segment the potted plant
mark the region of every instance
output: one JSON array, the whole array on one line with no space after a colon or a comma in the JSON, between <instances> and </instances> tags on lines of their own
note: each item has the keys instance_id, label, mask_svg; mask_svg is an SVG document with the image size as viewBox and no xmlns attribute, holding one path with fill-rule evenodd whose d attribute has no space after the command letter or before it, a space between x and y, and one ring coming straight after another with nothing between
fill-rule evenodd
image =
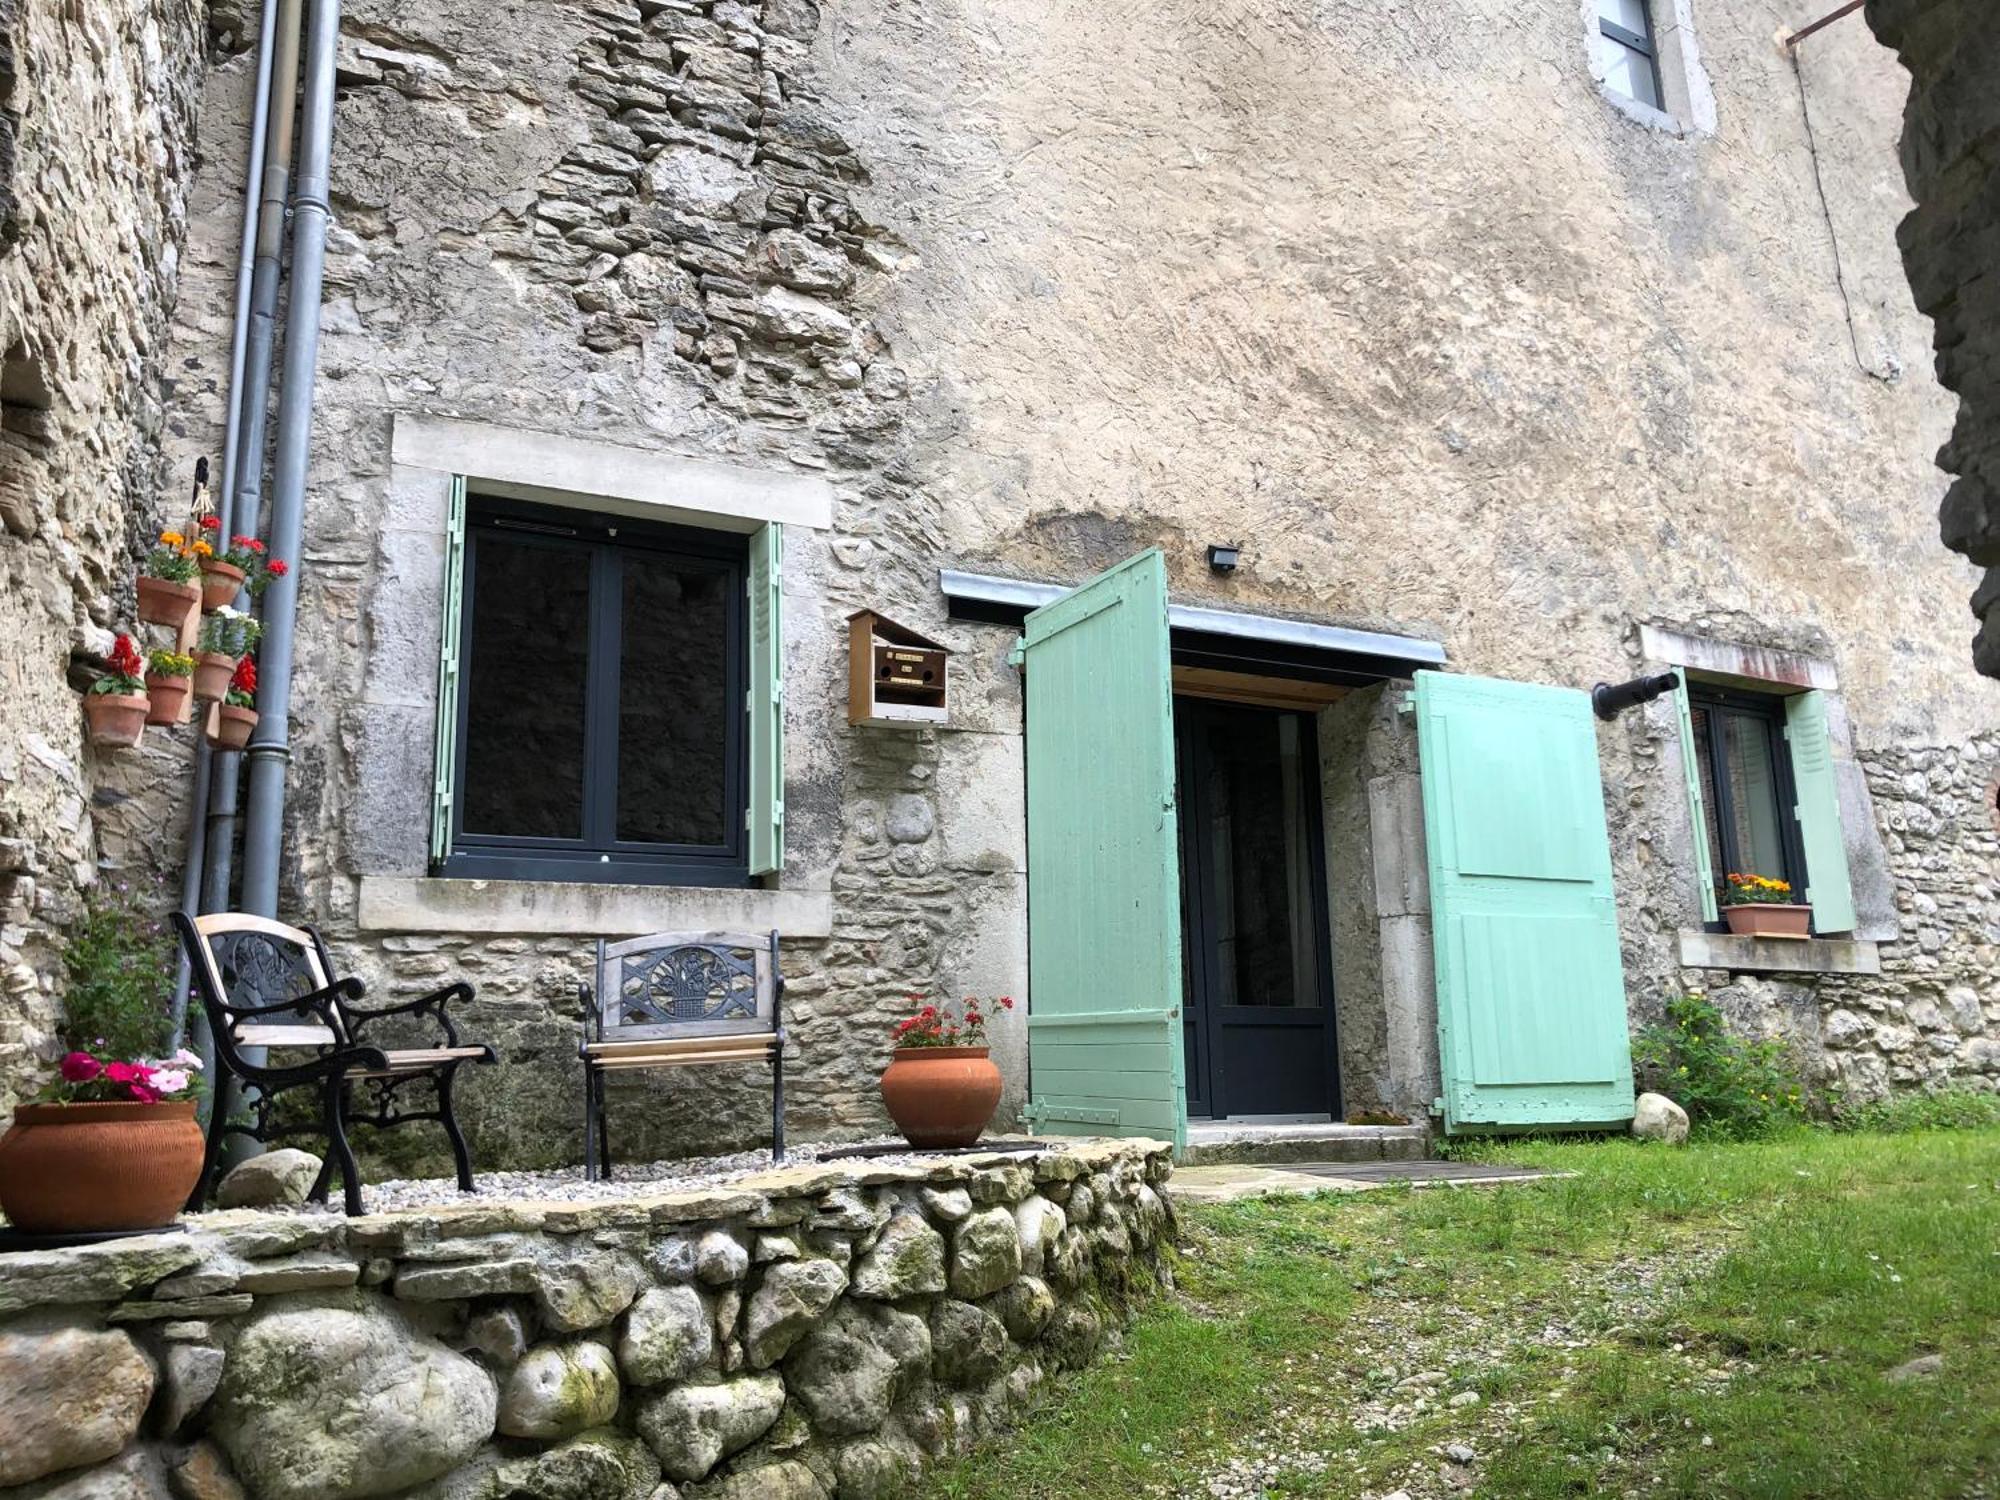
<instances>
[{"instance_id":1,"label":"potted plant","mask_svg":"<svg viewBox=\"0 0 2000 1500\"><path fill-rule=\"evenodd\" d=\"M119 633L107 661L106 668L91 685L84 699L91 743L104 748L132 748L140 743L150 710L144 662L130 636Z\"/></svg>"},{"instance_id":2,"label":"potted plant","mask_svg":"<svg viewBox=\"0 0 2000 1500\"><path fill-rule=\"evenodd\" d=\"M919 1149L966 1147L976 1142L998 1104L1003 1087L1000 1072L990 1059L985 1037L986 1017L977 998L967 998L956 1010L927 1003L922 995L909 997L919 1008L892 1028L892 1058L879 1083L886 1109L904 1138ZM1001 1010L1012 1010L1013 1000L1003 996L993 1003Z\"/></svg>"},{"instance_id":3,"label":"potted plant","mask_svg":"<svg viewBox=\"0 0 2000 1500\"><path fill-rule=\"evenodd\" d=\"M181 722L191 688L191 679L195 664L192 656L165 649L155 649L148 652L144 682L149 701L148 725L170 726Z\"/></svg>"},{"instance_id":4,"label":"potted plant","mask_svg":"<svg viewBox=\"0 0 2000 1500\"><path fill-rule=\"evenodd\" d=\"M137 586L139 620L179 628L203 597L199 582L203 551L212 550L204 540L190 540L182 531L164 530L143 562Z\"/></svg>"},{"instance_id":5,"label":"potted plant","mask_svg":"<svg viewBox=\"0 0 2000 1500\"><path fill-rule=\"evenodd\" d=\"M257 680L254 659L246 655L237 665L225 697L216 707L214 725L208 736L209 743L218 749L240 750L245 747L258 718L254 703Z\"/></svg>"},{"instance_id":6,"label":"potted plant","mask_svg":"<svg viewBox=\"0 0 2000 1500\"><path fill-rule=\"evenodd\" d=\"M212 549L201 561L202 585L202 606L205 611L215 611L232 604L240 591L247 591L253 598L261 596L271 578L283 576L288 570L284 561L268 557L264 543L252 536L236 535L231 537L226 550L217 555ZM215 516L206 516L199 522L201 528L212 535L219 532L220 522Z\"/></svg>"},{"instance_id":7,"label":"potted plant","mask_svg":"<svg viewBox=\"0 0 2000 1500\"><path fill-rule=\"evenodd\" d=\"M1785 881L1756 875L1731 872L1727 876L1721 899L1724 916L1730 931L1736 934L1770 938L1805 939L1809 937L1811 906L1794 903L1792 887Z\"/></svg>"},{"instance_id":8,"label":"potted plant","mask_svg":"<svg viewBox=\"0 0 2000 1500\"><path fill-rule=\"evenodd\" d=\"M195 698L205 703L225 699L238 663L253 649L261 635L261 626L254 617L226 606L204 617L196 645L193 691Z\"/></svg>"},{"instance_id":9,"label":"potted plant","mask_svg":"<svg viewBox=\"0 0 2000 1500\"><path fill-rule=\"evenodd\" d=\"M183 1049L167 1055L170 1029L167 991L175 968L165 927L120 890L93 900L66 942L63 1041L68 1049L36 1101L15 1107L13 1124L0 1139L0 1205L14 1229L30 1233L83 1233L157 1228L174 1220L199 1177L204 1142L194 1114L200 1060Z\"/></svg>"}]
</instances>

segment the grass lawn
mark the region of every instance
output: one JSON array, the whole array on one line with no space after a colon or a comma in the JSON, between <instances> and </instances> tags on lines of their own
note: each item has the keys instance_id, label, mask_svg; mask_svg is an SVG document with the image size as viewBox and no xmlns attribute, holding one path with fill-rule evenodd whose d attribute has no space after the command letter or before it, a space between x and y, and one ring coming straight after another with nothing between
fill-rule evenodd
<instances>
[{"instance_id":1,"label":"grass lawn","mask_svg":"<svg viewBox=\"0 0 2000 1500\"><path fill-rule=\"evenodd\" d=\"M1480 1496L1511 1500L1565 1495L1834 1498L2000 1497L2000 1128L1884 1135L1799 1131L1772 1142L1667 1148L1617 1141L1492 1144L1478 1154L1577 1174L1528 1186L1378 1192L1184 1210L1178 1293L1143 1313L1118 1354L1055 1385L1049 1406L1016 1435L933 1477L926 1494L970 1500L1131 1500L1140 1496ZM1900 1365L1939 1355L1935 1371L1891 1378Z\"/></svg>"}]
</instances>

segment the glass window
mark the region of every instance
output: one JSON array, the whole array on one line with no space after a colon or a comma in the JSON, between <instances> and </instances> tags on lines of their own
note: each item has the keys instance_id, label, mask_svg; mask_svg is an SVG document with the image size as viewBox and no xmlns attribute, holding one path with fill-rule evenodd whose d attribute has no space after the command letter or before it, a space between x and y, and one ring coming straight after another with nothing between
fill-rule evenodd
<instances>
[{"instance_id":1,"label":"glass window","mask_svg":"<svg viewBox=\"0 0 2000 1500\"><path fill-rule=\"evenodd\" d=\"M1663 106L1648 0L1597 0L1599 22L1595 45L1605 72L1605 82L1609 88L1658 110Z\"/></svg>"},{"instance_id":2,"label":"glass window","mask_svg":"<svg viewBox=\"0 0 2000 1500\"><path fill-rule=\"evenodd\" d=\"M476 497L469 505L462 593L461 694L454 838L442 873L507 878L745 884L746 549L742 537Z\"/></svg>"},{"instance_id":3,"label":"glass window","mask_svg":"<svg viewBox=\"0 0 2000 1500\"><path fill-rule=\"evenodd\" d=\"M1704 831L1719 895L1730 872L1754 874L1789 881L1800 901L1804 899L1803 858L1792 808L1796 800L1783 733L1783 700L1763 695L1704 692L1697 688L1690 695L1690 713L1707 825Z\"/></svg>"}]
</instances>

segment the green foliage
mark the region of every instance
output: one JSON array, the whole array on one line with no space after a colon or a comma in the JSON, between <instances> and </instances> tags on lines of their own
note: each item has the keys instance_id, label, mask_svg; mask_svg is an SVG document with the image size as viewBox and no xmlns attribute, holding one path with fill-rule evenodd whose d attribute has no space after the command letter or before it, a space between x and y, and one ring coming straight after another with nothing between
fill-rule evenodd
<instances>
[{"instance_id":1,"label":"green foliage","mask_svg":"<svg viewBox=\"0 0 2000 1500\"><path fill-rule=\"evenodd\" d=\"M1778 1041L1749 1041L1729 1034L1719 1008L1703 993L1695 991L1668 1000L1666 1024L1645 1029L1633 1042L1634 1065L1644 1085L1672 1098L1688 1111L1694 1129L1731 1139L1757 1138L1803 1120L1807 1115L1806 1091L1787 1049Z\"/></svg>"},{"instance_id":2,"label":"green foliage","mask_svg":"<svg viewBox=\"0 0 2000 1500\"><path fill-rule=\"evenodd\" d=\"M1917 1131L1985 1129L2000 1127L2000 1094L1954 1088L1893 1095L1856 1109L1843 1112L1835 1117L1836 1128L1897 1135Z\"/></svg>"},{"instance_id":3,"label":"green foliage","mask_svg":"<svg viewBox=\"0 0 2000 1500\"><path fill-rule=\"evenodd\" d=\"M155 912L166 903L120 885L102 887L89 899L83 916L69 931L62 958L67 978L63 1001L62 1037L69 1048L120 1059L156 1057L167 1051L171 1033L170 1003L175 971L173 939Z\"/></svg>"},{"instance_id":4,"label":"green foliage","mask_svg":"<svg viewBox=\"0 0 2000 1500\"><path fill-rule=\"evenodd\" d=\"M242 658L254 648L261 636L261 624L254 616L226 607L203 616L197 644L198 652Z\"/></svg>"}]
</instances>

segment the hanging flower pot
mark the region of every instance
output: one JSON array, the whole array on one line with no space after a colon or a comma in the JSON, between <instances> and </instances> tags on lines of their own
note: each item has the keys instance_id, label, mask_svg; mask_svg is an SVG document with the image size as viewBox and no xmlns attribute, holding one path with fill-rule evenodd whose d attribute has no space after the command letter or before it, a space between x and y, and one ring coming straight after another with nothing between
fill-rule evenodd
<instances>
[{"instance_id":1,"label":"hanging flower pot","mask_svg":"<svg viewBox=\"0 0 2000 1500\"><path fill-rule=\"evenodd\" d=\"M245 659L260 637L261 628L255 618L225 605L203 618L196 649L193 692L196 699L205 702L221 701L228 696L232 677L240 660Z\"/></svg>"},{"instance_id":2,"label":"hanging flower pot","mask_svg":"<svg viewBox=\"0 0 2000 1500\"><path fill-rule=\"evenodd\" d=\"M179 629L204 598L202 590L195 582L184 582L142 575L137 582L138 601L137 610L139 621Z\"/></svg>"},{"instance_id":3,"label":"hanging flower pot","mask_svg":"<svg viewBox=\"0 0 2000 1500\"><path fill-rule=\"evenodd\" d=\"M236 667L229 684L225 700L216 707L213 727L206 738L213 747L225 750L241 750L246 746L259 716L254 706L257 678L255 662L246 656Z\"/></svg>"},{"instance_id":4,"label":"hanging flower pot","mask_svg":"<svg viewBox=\"0 0 2000 1500\"><path fill-rule=\"evenodd\" d=\"M180 628L201 601L200 570L203 557L212 550L204 540L190 539L187 533L171 530L162 532L142 564L138 584L138 613L140 621Z\"/></svg>"},{"instance_id":5,"label":"hanging flower pot","mask_svg":"<svg viewBox=\"0 0 2000 1500\"><path fill-rule=\"evenodd\" d=\"M169 726L183 722L191 687L191 679L195 664L193 658L170 650L157 649L148 653L148 665L144 679L150 706L146 722L150 725Z\"/></svg>"},{"instance_id":6,"label":"hanging flower pot","mask_svg":"<svg viewBox=\"0 0 2000 1500\"><path fill-rule=\"evenodd\" d=\"M193 697L202 702L218 702L227 695L229 682L239 659L223 652L200 652L195 655L192 677Z\"/></svg>"},{"instance_id":7,"label":"hanging flower pot","mask_svg":"<svg viewBox=\"0 0 2000 1500\"><path fill-rule=\"evenodd\" d=\"M973 1146L987 1125L1002 1095L1002 1078L985 1045L985 1019L976 999L967 999L956 1016L927 1003L892 1029L895 1049L879 1083L885 1107L903 1137L919 1150ZM1003 996L996 1003L1001 1010L1012 1010L1012 999Z\"/></svg>"},{"instance_id":8,"label":"hanging flower pot","mask_svg":"<svg viewBox=\"0 0 2000 1500\"><path fill-rule=\"evenodd\" d=\"M244 571L221 559L209 558L202 562L201 603L203 611L213 611L232 604L244 586L246 575Z\"/></svg>"},{"instance_id":9,"label":"hanging flower pot","mask_svg":"<svg viewBox=\"0 0 2000 1500\"><path fill-rule=\"evenodd\" d=\"M151 707L142 675L146 666L130 636L121 634L116 637L104 671L89 688L84 703L92 744L104 748L133 748L140 743Z\"/></svg>"}]
</instances>

